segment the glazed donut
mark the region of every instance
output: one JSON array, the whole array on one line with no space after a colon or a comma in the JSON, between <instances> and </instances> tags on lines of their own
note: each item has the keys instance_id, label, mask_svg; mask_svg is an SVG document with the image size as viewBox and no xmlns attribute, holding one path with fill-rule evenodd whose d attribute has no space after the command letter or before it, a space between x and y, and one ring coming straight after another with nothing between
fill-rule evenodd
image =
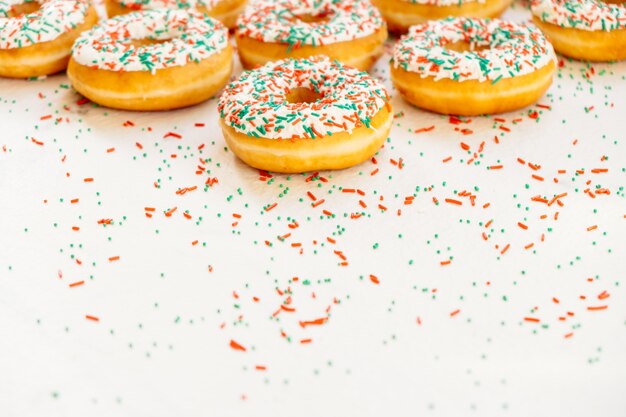
<instances>
[{"instance_id":1,"label":"glazed donut","mask_svg":"<svg viewBox=\"0 0 626 417\"><path fill-rule=\"evenodd\" d=\"M243 73L239 79L229 85L219 99L218 107L221 127L228 146L239 158L252 167L275 172L289 173L346 168L360 163L374 155L388 136L393 118L388 94L382 84L365 73L330 60L326 57L319 56L308 59L289 59L267 64L260 68Z\"/></svg>"},{"instance_id":2,"label":"glazed donut","mask_svg":"<svg viewBox=\"0 0 626 417\"><path fill-rule=\"evenodd\" d=\"M500 16L511 4L513 0L372 0L373 3L380 11L387 23L389 31L397 33L406 33L411 26L423 23L429 20L436 20L451 17L461 17L492 18Z\"/></svg>"},{"instance_id":3,"label":"glazed donut","mask_svg":"<svg viewBox=\"0 0 626 417\"><path fill-rule=\"evenodd\" d=\"M248 6L237 22L236 37L241 63L248 69L285 58L305 58L317 55L325 55L342 63L363 70L368 70L383 52L383 44L387 36L386 26L379 12L366 0L260 0Z\"/></svg>"},{"instance_id":4,"label":"glazed donut","mask_svg":"<svg viewBox=\"0 0 626 417\"><path fill-rule=\"evenodd\" d=\"M164 110L189 106L208 99L227 83L232 70L232 48L228 40L228 31L220 22L198 12L175 9L161 9L127 14L107 20L80 36L74 46L68 68L68 75L75 89L90 100L108 107L130 110Z\"/></svg>"},{"instance_id":5,"label":"glazed donut","mask_svg":"<svg viewBox=\"0 0 626 417\"><path fill-rule=\"evenodd\" d=\"M421 108L444 114L475 115L505 112L524 107L538 100L551 84L556 60L552 46L538 29L496 19L449 18L413 27L395 46L391 66L391 79L396 88L407 101Z\"/></svg>"},{"instance_id":6,"label":"glazed donut","mask_svg":"<svg viewBox=\"0 0 626 417\"><path fill-rule=\"evenodd\" d=\"M0 76L15 78L26 78L51 74L64 70L67 66L72 45L81 32L93 26L97 20L97 14L94 8L85 0L52 0L30 1L25 2L21 0L0 0Z\"/></svg>"},{"instance_id":7,"label":"glazed donut","mask_svg":"<svg viewBox=\"0 0 626 417\"><path fill-rule=\"evenodd\" d=\"M576 59L592 61L610 61L626 59L626 4L609 4L596 0L532 0L531 7L534 22L545 34L553 45L555 50L561 54Z\"/></svg>"},{"instance_id":8,"label":"glazed donut","mask_svg":"<svg viewBox=\"0 0 626 417\"><path fill-rule=\"evenodd\" d=\"M234 28L237 16L244 10L247 0L105 0L105 6L109 17L125 14L135 11L165 8L182 9L193 9L206 14L220 21L228 28Z\"/></svg>"}]
</instances>

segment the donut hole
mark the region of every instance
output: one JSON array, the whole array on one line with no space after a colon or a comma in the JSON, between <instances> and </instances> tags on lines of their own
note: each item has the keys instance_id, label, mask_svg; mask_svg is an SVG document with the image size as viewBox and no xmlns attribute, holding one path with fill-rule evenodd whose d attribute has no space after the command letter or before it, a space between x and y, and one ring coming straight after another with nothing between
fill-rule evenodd
<instances>
[{"instance_id":1,"label":"donut hole","mask_svg":"<svg viewBox=\"0 0 626 417\"><path fill-rule=\"evenodd\" d=\"M22 3L13 5L8 12L8 18L18 18L30 14L34 13L40 10L41 6L38 2L34 1L27 1Z\"/></svg>"},{"instance_id":2,"label":"donut hole","mask_svg":"<svg viewBox=\"0 0 626 417\"><path fill-rule=\"evenodd\" d=\"M331 12L327 11L321 11L320 13L314 14L310 13L300 14L294 16L296 20L304 23L313 24L324 24L329 22L331 18Z\"/></svg>"},{"instance_id":3,"label":"donut hole","mask_svg":"<svg viewBox=\"0 0 626 417\"><path fill-rule=\"evenodd\" d=\"M443 45L444 48L452 51L459 52L479 52L490 49L490 46L487 44L478 44L474 42L456 41L458 42L453 42Z\"/></svg>"},{"instance_id":4,"label":"donut hole","mask_svg":"<svg viewBox=\"0 0 626 417\"><path fill-rule=\"evenodd\" d=\"M167 42L171 40L172 39L159 39L143 38L141 39L131 39L129 42L133 47L138 48L149 46L162 44Z\"/></svg>"},{"instance_id":5,"label":"donut hole","mask_svg":"<svg viewBox=\"0 0 626 417\"><path fill-rule=\"evenodd\" d=\"M323 95L309 88L305 87L298 87L292 89L287 93L286 98L287 102L292 104L311 103L317 102L323 98Z\"/></svg>"}]
</instances>

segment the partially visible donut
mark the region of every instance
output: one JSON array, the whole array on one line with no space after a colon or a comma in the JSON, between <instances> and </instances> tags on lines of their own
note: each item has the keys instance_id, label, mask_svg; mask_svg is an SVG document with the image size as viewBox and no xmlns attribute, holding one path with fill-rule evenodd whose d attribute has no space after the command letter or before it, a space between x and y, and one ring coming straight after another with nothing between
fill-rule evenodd
<instances>
[{"instance_id":1,"label":"partially visible donut","mask_svg":"<svg viewBox=\"0 0 626 417\"><path fill-rule=\"evenodd\" d=\"M26 78L51 74L64 70L69 60L72 44L81 32L93 26L97 20L97 13L87 0L43 0L39 1L1 0L0 5L0 76L15 78Z\"/></svg>"},{"instance_id":2,"label":"partially visible donut","mask_svg":"<svg viewBox=\"0 0 626 417\"><path fill-rule=\"evenodd\" d=\"M263 65L268 62L289 58L305 58L318 55L324 55L348 65L364 70L369 69L382 53L387 31L385 23L377 9L367 0L259 0L250 4L237 21L236 38L240 59L244 67L248 69Z\"/></svg>"},{"instance_id":3,"label":"partially visible donut","mask_svg":"<svg viewBox=\"0 0 626 417\"><path fill-rule=\"evenodd\" d=\"M380 10L388 25L389 31L399 33L406 33L411 26L423 23L429 20L434 20L443 19L449 17L461 17L492 18L499 17L511 4L513 0L372 0L373 4Z\"/></svg>"},{"instance_id":4,"label":"partially visible donut","mask_svg":"<svg viewBox=\"0 0 626 417\"><path fill-rule=\"evenodd\" d=\"M111 17L136 11L145 10L152 10L162 8L185 9L194 9L200 12L208 14L209 16L221 21L227 28L234 28L237 17L245 8L247 0L105 0L105 4L108 16Z\"/></svg>"},{"instance_id":5,"label":"partially visible donut","mask_svg":"<svg viewBox=\"0 0 626 417\"><path fill-rule=\"evenodd\" d=\"M576 59L592 61L610 61L626 59L626 4L611 4L596 0L532 0L531 7L534 22L546 35L559 53Z\"/></svg>"}]
</instances>

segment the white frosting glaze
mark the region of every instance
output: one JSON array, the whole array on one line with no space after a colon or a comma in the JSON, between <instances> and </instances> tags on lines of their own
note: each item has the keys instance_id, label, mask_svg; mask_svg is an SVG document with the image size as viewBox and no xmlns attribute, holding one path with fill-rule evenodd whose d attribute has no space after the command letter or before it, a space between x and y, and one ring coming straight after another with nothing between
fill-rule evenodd
<instances>
[{"instance_id":1,"label":"white frosting glaze","mask_svg":"<svg viewBox=\"0 0 626 417\"><path fill-rule=\"evenodd\" d=\"M369 36L384 27L384 22L378 10L367 0L257 0L249 5L237 21L237 35L250 37L264 42L283 43L296 47L303 45L311 45L316 46L352 40ZM325 20L318 22L307 22L299 19L303 16L311 16L324 17Z\"/></svg>"},{"instance_id":2,"label":"white frosting glaze","mask_svg":"<svg viewBox=\"0 0 626 417\"><path fill-rule=\"evenodd\" d=\"M552 46L538 29L497 19L450 18L438 21L431 21L425 24L411 27L409 31L395 46L393 56L393 65L408 71L417 73L424 77L432 77L436 80L451 79L459 81L472 80L496 82L500 79L515 77L533 72L556 60ZM453 44L459 42L466 43L477 50L458 52L445 47L449 44ZM481 46L489 48L480 50Z\"/></svg>"},{"instance_id":3,"label":"white frosting glaze","mask_svg":"<svg viewBox=\"0 0 626 417\"><path fill-rule=\"evenodd\" d=\"M24 0L0 0L0 49L12 49L25 47L40 43L54 40L61 35L70 31L84 22L89 5L86 1L78 0L39 0L40 9L33 13L14 18L8 17L12 7L24 3Z\"/></svg>"},{"instance_id":4,"label":"white frosting glaze","mask_svg":"<svg viewBox=\"0 0 626 417\"><path fill-rule=\"evenodd\" d=\"M308 59L293 60L289 59L267 64L260 68L243 73L238 80L230 84L219 99L218 109L224 122L239 132L252 136L274 139L317 138L340 132L350 132L357 127L370 126L370 119L388 104L389 97L383 85L365 73L330 60L326 57L319 56ZM288 93L294 88L307 88L319 93L323 97L312 103L290 103L287 99Z\"/></svg>"},{"instance_id":5,"label":"white frosting glaze","mask_svg":"<svg viewBox=\"0 0 626 417\"><path fill-rule=\"evenodd\" d=\"M105 20L91 30L82 34L74 45L72 55L75 61L82 65L113 71L151 71L184 65L205 59L223 50L228 44L228 31L219 21L197 12L175 9L161 9L139 12L135 12ZM163 43L136 47L131 44L131 40L141 39L168 40Z\"/></svg>"},{"instance_id":6,"label":"white frosting glaze","mask_svg":"<svg viewBox=\"0 0 626 417\"><path fill-rule=\"evenodd\" d=\"M533 0L531 4L531 10L534 16L547 23L567 28L572 28L589 31L610 31L626 28L626 5L622 4L610 4L595 0Z\"/></svg>"},{"instance_id":7,"label":"white frosting glaze","mask_svg":"<svg viewBox=\"0 0 626 417\"><path fill-rule=\"evenodd\" d=\"M136 10L152 10L162 8L187 9L195 9L201 7L210 9L220 2L220 0L116 0L120 5Z\"/></svg>"},{"instance_id":8,"label":"white frosting glaze","mask_svg":"<svg viewBox=\"0 0 626 417\"><path fill-rule=\"evenodd\" d=\"M401 0L401 1L414 4L427 5L439 7L450 6L460 6L467 3L479 3L481 4L486 2L486 0Z\"/></svg>"}]
</instances>

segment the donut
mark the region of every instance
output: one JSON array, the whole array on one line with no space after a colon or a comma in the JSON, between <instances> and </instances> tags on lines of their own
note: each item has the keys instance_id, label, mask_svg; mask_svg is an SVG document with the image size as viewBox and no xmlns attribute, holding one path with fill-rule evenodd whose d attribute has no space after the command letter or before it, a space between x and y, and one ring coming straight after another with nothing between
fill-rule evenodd
<instances>
[{"instance_id":1,"label":"donut","mask_svg":"<svg viewBox=\"0 0 626 417\"><path fill-rule=\"evenodd\" d=\"M236 21L238 15L244 10L247 0L105 0L105 6L109 17L125 14L135 11L146 10L151 10L163 8L184 9L194 9L206 14L220 21L228 28L234 28Z\"/></svg>"},{"instance_id":2,"label":"donut","mask_svg":"<svg viewBox=\"0 0 626 417\"><path fill-rule=\"evenodd\" d=\"M532 0L531 9L534 23L541 29L551 42L558 53L575 59L591 61L612 61L626 59L626 4L611 4L596 0Z\"/></svg>"},{"instance_id":3,"label":"donut","mask_svg":"<svg viewBox=\"0 0 626 417\"><path fill-rule=\"evenodd\" d=\"M68 68L68 76L77 91L94 102L109 107L128 110L163 110L183 107L195 104L210 98L227 83L232 71L232 48L228 40L228 31L220 22L198 12L179 9L160 9L126 14L109 19L82 34L74 45Z\"/></svg>"},{"instance_id":4,"label":"donut","mask_svg":"<svg viewBox=\"0 0 626 417\"><path fill-rule=\"evenodd\" d=\"M285 173L293 173L346 168L360 163L374 155L388 136L393 119L389 96L382 84L365 73L322 56L305 59L285 59L243 73L239 79L228 86L219 99L218 106L221 128L228 147L245 163L257 169Z\"/></svg>"},{"instance_id":5,"label":"donut","mask_svg":"<svg viewBox=\"0 0 626 417\"><path fill-rule=\"evenodd\" d=\"M394 47L390 71L392 82L405 100L421 108L442 114L475 115L506 112L527 106L538 100L551 85L556 59L552 46L538 29L497 19L449 18L412 27Z\"/></svg>"},{"instance_id":6,"label":"donut","mask_svg":"<svg viewBox=\"0 0 626 417\"><path fill-rule=\"evenodd\" d=\"M97 22L97 14L94 8L85 0L53 0L29 1L25 2L21 0L0 0L0 77L27 78L53 74L63 70L67 67L72 45L81 32L92 27Z\"/></svg>"},{"instance_id":7,"label":"donut","mask_svg":"<svg viewBox=\"0 0 626 417\"><path fill-rule=\"evenodd\" d=\"M306 58L318 55L325 55L342 63L363 70L368 70L383 52L383 44L387 37L386 25L377 9L372 6L369 0L260 0L249 5L237 21L236 38L240 59L245 69L249 69L263 65L268 62L289 58Z\"/></svg>"},{"instance_id":8,"label":"donut","mask_svg":"<svg viewBox=\"0 0 626 417\"><path fill-rule=\"evenodd\" d=\"M451 17L461 17L492 18L500 16L511 4L513 0L372 0L373 4L378 8L386 21L390 32L399 33L406 33L411 26L423 23L430 20L436 20Z\"/></svg>"}]
</instances>

